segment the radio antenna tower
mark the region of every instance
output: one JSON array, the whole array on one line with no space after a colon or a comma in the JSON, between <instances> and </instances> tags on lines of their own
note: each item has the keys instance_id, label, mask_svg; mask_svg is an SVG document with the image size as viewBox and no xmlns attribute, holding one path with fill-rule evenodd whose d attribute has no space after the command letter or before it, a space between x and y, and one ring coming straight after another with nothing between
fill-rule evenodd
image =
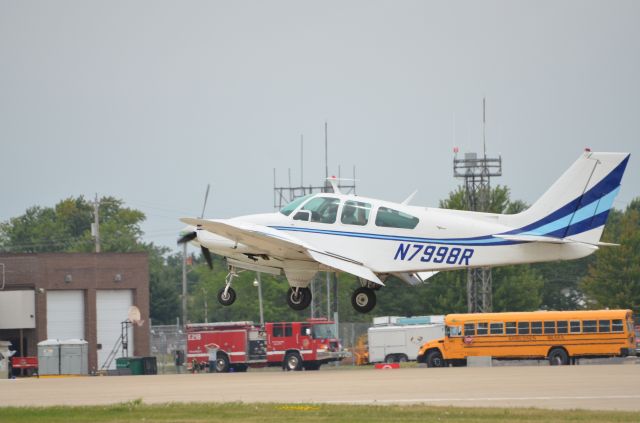
<instances>
[{"instance_id":1,"label":"radio antenna tower","mask_svg":"<svg viewBox=\"0 0 640 423\"><path fill-rule=\"evenodd\" d=\"M480 159L476 153L465 153L462 159L458 158L458 148L454 148L454 158L453 163L454 177L464 179L466 210L472 211L489 212L491 187L490 181L491 177L497 177L502 175L502 164L501 157L493 158L487 157L486 148L486 116L485 109L487 100L483 97L483 155ZM472 313L492 311L492 276L490 267L468 269L467 278L467 294L468 312Z\"/></svg>"}]
</instances>

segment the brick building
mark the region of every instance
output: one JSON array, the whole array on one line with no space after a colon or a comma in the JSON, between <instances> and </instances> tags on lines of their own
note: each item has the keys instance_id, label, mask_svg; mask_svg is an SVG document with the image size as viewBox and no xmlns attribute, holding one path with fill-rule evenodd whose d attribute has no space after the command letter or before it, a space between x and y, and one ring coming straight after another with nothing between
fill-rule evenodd
<instances>
[{"instance_id":1,"label":"brick building","mask_svg":"<svg viewBox=\"0 0 640 423\"><path fill-rule=\"evenodd\" d=\"M130 307L135 304L139 309L143 323L139 325L128 325L128 355L149 356L149 283L148 258L146 253L45 253L41 254L0 254L0 340L10 340L18 355L37 356L37 343L46 339L85 339L89 344L89 370L98 370L102 367L122 334L122 322L126 321ZM115 360L110 367L114 368Z\"/></svg>"}]
</instances>

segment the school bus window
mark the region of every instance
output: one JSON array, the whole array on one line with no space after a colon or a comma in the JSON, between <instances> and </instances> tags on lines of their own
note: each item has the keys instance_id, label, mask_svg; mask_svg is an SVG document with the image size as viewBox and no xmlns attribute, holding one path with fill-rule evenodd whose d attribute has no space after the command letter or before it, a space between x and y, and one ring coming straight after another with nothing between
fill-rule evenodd
<instances>
[{"instance_id":1,"label":"school bus window","mask_svg":"<svg viewBox=\"0 0 640 423\"><path fill-rule=\"evenodd\" d=\"M557 324L557 333L560 334L567 334L568 332L568 322L566 321L558 321Z\"/></svg>"},{"instance_id":2,"label":"school bus window","mask_svg":"<svg viewBox=\"0 0 640 423\"><path fill-rule=\"evenodd\" d=\"M457 337L461 336L461 330L460 326L446 326L445 329L445 334L446 336Z\"/></svg>"},{"instance_id":3,"label":"school bus window","mask_svg":"<svg viewBox=\"0 0 640 423\"><path fill-rule=\"evenodd\" d=\"M555 321L545 321L544 324L544 334L555 334Z\"/></svg>"},{"instance_id":4,"label":"school bus window","mask_svg":"<svg viewBox=\"0 0 640 423\"><path fill-rule=\"evenodd\" d=\"M490 334L495 335L500 335L504 334L504 323L500 322L495 322L490 324Z\"/></svg>"},{"instance_id":5,"label":"school bus window","mask_svg":"<svg viewBox=\"0 0 640 423\"><path fill-rule=\"evenodd\" d=\"M518 334L521 335L528 335L530 332L530 326L529 322L518 322Z\"/></svg>"},{"instance_id":6,"label":"school bus window","mask_svg":"<svg viewBox=\"0 0 640 423\"><path fill-rule=\"evenodd\" d=\"M583 332L586 333L595 333L596 331L596 320L585 320L583 323Z\"/></svg>"},{"instance_id":7,"label":"school bus window","mask_svg":"<svg viewBox=\"0 0 640 423\"><path fill-rule=\"evenodd\" d=\"M570 324L570 332L573 333L580 333L581 331L581 322L579 321L571 321Z\"/></svg>"},{"instance_id":8,"label":"school bus window","mask_svg":"<svg viewBox=\"0 0 640 423\"><path fill-rule=\"evenodd\" d=\"M516 334L516 322L507 322L506 325L506 333L507 335L511 335Z\"/></svg>"},{"instance_id":9,"label":"school bus window","mask_svg":"<svg viewBox=\"0 0 640 423\"><path fill-rule=\"evenodd\" d=\"M616 319L612 321L612 332L623 332L624 330L623 321L621 320Z\"/></svg>"},{"instance_id":10,"label":"school bus window","mask_svg":"<svg viewBox=\"0 0 640 423\"><path fill-rule=\"evenodd\" d=\"M475 324L473 323L465 323L464 326L464 335L467 336L474 336L475 334Z\"/></svg>"},{"instance_id":11,"label":"school bus window","mask_svg":"<svg viewBox=\"0 0 640 423\"><path fill-rule=\"evenodd\" d=\"M488 323L478 323L477 326L477 335L487 335L488 329Z\"/></svg>"},{"instance_id":12,"label":"school bus window","mask_svg":"<svg viewBox=\"0 0 640 423\"><path fill-rule=\"evenodd\" d=\"M542 334L542 322L540 321L536 321L538 322L532 322L531 325L531 334Z\"/></svg>"},{"instance_id":13,"label":"school bus window","mask_svg":"<svg viewBox=\"0 0 640 423\"><path fill-rule=\"evenodd\" d=\"M609 333L610 331L610 323L612 323L608 320L599 320L599 332L604 333Z\"/></svg>"}]
</instances>

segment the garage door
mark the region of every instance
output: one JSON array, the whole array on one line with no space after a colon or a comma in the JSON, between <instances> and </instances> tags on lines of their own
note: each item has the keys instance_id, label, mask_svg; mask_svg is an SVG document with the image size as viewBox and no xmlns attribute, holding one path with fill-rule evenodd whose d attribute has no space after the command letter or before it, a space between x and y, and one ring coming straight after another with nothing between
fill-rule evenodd
<instances>
[{"instance_id":1,"label":"garage door","mask_svg":"<svg viewBox=\"0 0 640 423\"><path fill-rule=\"evenodd\" d=\"M102 369L110 354L116 345L121 335L122 322L127 320L129 308L133 305L133 294L132 290L97 290L96 295L97 321L97 343L102 345L98 352L98 368ZM134 355L133 340L133 328L129 326L128 335L128 347L129 356ZM114 358L107 369L116 369L116 363ZM122 351L120 347L115 356L116 358L122 356Z\"/></svg>"},{"instance_id":2,"label":"garage door","mask_svg":"<svg viewBox=\"0 0 640 423\"><path fill-rule=\"evenodd\" d=\"M84 339L85 335L84 327L85 325L85 315L84 290L48 290L46 295L47 301L47 337L50 339L58 339L62 340L71 339Z\"/></svg>"}]
</instances>

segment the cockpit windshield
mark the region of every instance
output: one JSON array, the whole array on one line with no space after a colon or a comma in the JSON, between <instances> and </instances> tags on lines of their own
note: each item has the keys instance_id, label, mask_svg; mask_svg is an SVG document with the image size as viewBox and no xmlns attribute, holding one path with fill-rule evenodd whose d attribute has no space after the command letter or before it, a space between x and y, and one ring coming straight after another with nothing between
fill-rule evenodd
<instances>
[{"instance_id":1,"label":"cockpit windshield","mask_svg":"<svg viewBox=\"0 0 640 423\"><path fill-rule=\"evenodd\" d=\"M335 324L317 324L312 326L312 337L315 339L336 339L335 328Z\"/></svg>"},{"instance_id":2,"label":"cockpit windshield","mask_svg":"<svg viewBox=\"0 0 640 423\"><path fill-rule=\"evenodd\" d=\"M295 199L280 210L281 213L287 216L289 216L298 206L309 198L313 196L315 194L309 194L304 196Z\"/></svg>"}]
</instances>

